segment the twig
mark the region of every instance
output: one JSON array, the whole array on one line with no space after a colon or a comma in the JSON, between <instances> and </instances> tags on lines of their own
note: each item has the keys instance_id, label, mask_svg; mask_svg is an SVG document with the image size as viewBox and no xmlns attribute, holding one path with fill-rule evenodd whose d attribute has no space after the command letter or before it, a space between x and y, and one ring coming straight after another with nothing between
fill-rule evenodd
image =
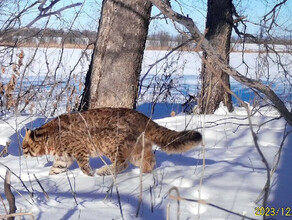
<instances>
[{"instance_id":1,"label":"twig","mask_svg":"<svg viewBox=\"0 0 292 220\"><path fill-rule=\"evenodd\" d=\"M29 6L25 8L12 18L8 23L3 29L3 30L7 30L11 29L11 25L14 21L15 22L16 19L18 19L25 13L30 9L34 7L38 2L39 1L36 1L30 5ZM7 38L12 36L11 35L5 36L4 40L5 39L9 39ZM21 32L19 31L21 30L17 31L17 32Z\"/></svg>"},{"instance_id":2,"label":"twig","mask_svg":"<svg viewBox=\"0 0 292 220\"><path fill-rule=\"evenodd\" d=\"M33 205L33 203L32 203L19 192L16 188L11 185L11 188L20 196L24 199L31 205ZM4 182L5 180L5 178L0 175L0 177ZM0 198L1 200L1 195Z\"/></svg>"},{"instance_id":3,"label":"twig","mask_svg":"<svg viewBox=\"0 0 292 220\"><path fill-rule=\"evenodd\" d=\"M3 199L0 193L0 199L4 208L6 214L8 214L8 211L5 204Z\"/></svg>"},{"instance_id":4,"label":"twig","mask_svg":"<svg viewBox=\"0 0 292 220\"><path fill-rule=\"evenodd\" d=\"M31 198L33 198L35 190L34 190L32 182L30 173L28 168L27 159L26 157L25 160L26 170L28 177L31 188L31 192L32 190L31 194ZM20 164L20 159L19 162ZM21 163L20 166L21 168ZM19 138L18 140L20 140ZM21 173L20 174L21 176Z\"/></svg>"},{"instance_id":5,"label":"twig","mask_svg":"<svg viewBox=\"0 0 292 220\"><path fill-rule=\"evenodd\" d=\"M30 195L31 199L33 197L33 193L29 190L20 177L13 172L9 167L4 164L0 162L0 166L1 164L3 166L7 169L15 176L19 179L23 186Z\"/></svg>"},{"instance_id":6,"label":"twig","mask_svg":"<svg viewBox=\"0 0 292 220\"><path fill-rule=\"evenodd\" d=\"M264 17L263 20L266 20L267 18L270 14L274 14L276 9L279 7L280 7L286 3L287 1L288 0L284 0L274 6Z\"/></svg>"},{"instance_id":7,"label":"twig","mask_svg":"<svg viewBox=\"0 0 292 220\"><path fill-rule=\"evenodd\" d=\"M26 24L26 28L29 28L30 27L36 22L42 18L54 15L58 15L59 14L63 11L70 8L75 7L82 5L82 3L77 3L69 5L68 5L57 10L52 12L47 13L46 12L51 9L52 9L53 5L58 1L53 1L50 6L48 6L44 12L45 12L45 13L41 13L44 11L41 11L39 15L35 18L27 25Z\"/></svg>"},{"instance_id":8,"label":"twig","mask_svg":"<svg viewBox=\"0 0 292 220\"><path fill-rule=\"evenodd\" d=\"M258 138L256 134L253 130L251 123L251 118L249 114L249 120L250 128L254 142L254 143L259 154L266 168L267 178L266 185L265 183L264 190L265 194L264 195L263 204L263 208L266 209L267 202L269 193L270 183L270 170L269 165L265 157L262 152L258 143ZM266 219L266 215L265 216L264 214L263 219ZM248 109L247 111L249 112Z\"/></svg>"},{"instance_id":9,"label":"twig","mask_svg":"<svg viewBox=\"0 0 292 220\"><path fill-rule=\"evenodd\" d=\"M116 190L117 194L119 207L121 216L123 220L124 220L123 212L121 202L120 196L117 185L116 187Z\"/></svg>"},{"instance_id":10,"label":"twig","mask_svg":"<svg viewBox=\"0 0 292 220\"><path fill-rule=\"evenodd\" d=\"M31 220L34 220L35 219L32 213L15 213L11 214L5 215L0 215L0 219L8 219L13 217L14 219L14 217L29 216L31 217Z\"/></svg>"},{"instance_id":11,"label":"twig","mask_svg":"<svg viewBox=\"0 0 292 220\"><path fill-rule=\"evenodd\" d=\"M11 190L11 172L7 169L5 178L4 187L4 191L9 204L9 214L12 214L16 212L15 198ZM6 219L10 220L14 220L14 216L11 216Z\"/></svg>"},{"instance_id":12,"label":"twig","mask_svg":"<svg viewBox=\"0 0 292 220\"><path fill-rule=\"evenodd\" d=\"M115 184L114 180L113 180L108 188L106 192L106 197L105 195L104 201L107 200L108 197L112 198L113 188L114 184ZM104 176L103 177L104 179Z\"/></svg>"},{"instance_id":13,"label":"twig","mask_svg":"<svg viewBox=\"0 0 292 220\"><path fill-rule=\"evenodd\" d=\"M149 68L142 78L141 77L140 83L138 95L139 97L141 94L142 86L143 82L148 75L150 71L151 71L153 67L163 60L165 59L180 48L184 46L193 40L194 39L189 39L185 42L184 42L176 47L174 48L163 57L158 60L152 64L151 64Z\"/></svg>"},{"instance_id":14,"label":"twig","mask_svg":"<svg viewBox=\"0 0 292 220\"><path fill-rule=\"evenodd\" d=\"M48 195L47 192L46 192L38 179L34 173L33 175L34 177L37 182L42 190L44 194L46 199L49 201L50 200Z\"/></svg>"},{"instance_id":15,"label":"twig","mask_svg":"<svg viewBox=\"0 0 292 220\"><path fill-rule=\"evenodd\" d=\"M74 199L76 205L78 206L78 203L76 197L76 191L74 191L69 177L68 172L66 172L67 179L71 190L72 195Z\"/></svg>"},{"instance_id":16,"label":"twig","mask_svg":"<svg viewBox=\"0 0 292 220\"><path fill-rule=\"evenodd\" d=\"M211 203L209 203L205 200L196 199L192 199L184 198L179 196L175 196L169 195L169 198L174 200L178 200L185 201L193 202L201 204L208 205L212 207L216 208L229 213L243 218L243 219L256 220L255 218L250 217L234 212L222 207L216 205Z\"/></svg>"},{"instance_id":17,"label":"twig","mask_svg":"<svg viewBox=\"0 0 292 220\"><path fill-rule=\"evenodd\" d=\"M153 198L153 194L151 184L150 186L150 191L149 189L151 203L151 211L153 214L154 210Z\"/></svg>"},{"instance_id":18,"label":"twig","mask_svg":"<svg viewBox=\"0 0 292 220\"><path fill-rule=\"evenodd\" d=\"M286 139L292 132L292 131L286 132L287 126L287 124L286 124L283 138L280 145L279 149L274 158L274 162L272 167L270 171L270 177L271 179L275 172L278 167L280 160L283 147ZM255 199L255 203L257 203L265 196L266 190L270 188L270 183L267 181L264 188L263 189L256 200Z\"/></svg>"}]
</instances>

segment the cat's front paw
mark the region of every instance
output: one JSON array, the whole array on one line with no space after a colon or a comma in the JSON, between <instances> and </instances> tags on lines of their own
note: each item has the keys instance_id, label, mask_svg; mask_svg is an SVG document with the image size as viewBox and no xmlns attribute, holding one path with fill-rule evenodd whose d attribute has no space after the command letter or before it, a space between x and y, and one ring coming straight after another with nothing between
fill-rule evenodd
<instances>
[{"instance_id":1,"label":"cat's front paw","mask_svg":"<svg viewBox=\"0 0 292 220\"><path fill-rule=\"evenodd\" d=\"M95 172L99 175L102 176L107 176L112 174L111 169L110 171L110 166L104 166L100 168Z\"/></svg>"},{"instance_id":2,"label":"cat's front paw","mask_svg":"<svg viewBox=\"0 0 292 220\"><path fill-rule=\"evenodd\" d=\"M95 174L96 173L92 170L88 171L90 170L83 171L85 170L82 170L83 174L87 175L88 176L94 176Z\"/></svg>"},{"instance_id":3,"label":"cat's front paw","mask_svg":"<svg viewBox=\"0 0 292 220\"><path fill-rule=\"evenodd\" d=\"M67 168L62 169L53 167L50 171L49 174L50 175L55 175L59 174L64 173L67 171Z\"/></svg>"}]
</instances>

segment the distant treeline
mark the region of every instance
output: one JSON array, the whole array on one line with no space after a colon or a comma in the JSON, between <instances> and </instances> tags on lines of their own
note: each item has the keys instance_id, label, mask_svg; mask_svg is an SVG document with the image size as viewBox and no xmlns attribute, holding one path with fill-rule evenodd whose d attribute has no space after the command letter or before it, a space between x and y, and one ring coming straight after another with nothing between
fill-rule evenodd
<instances>
[{"instance_id":1,"label":"distant treeline","mask_svg":"<svg viewBox=\"0 0 292 220\"><path fill-rule=\"evenodd\" d=\"M23 29L21 30L13 29L4 32L0 30L0 45L15 45L13 44L22 45L33 46L38 45L45 44L53 46L56 45L81 45L86 46L92 43L96 40L97 33L96 31L82 30L84 31L73 30L51 29L46 29L33 28L29 29ZM177 35L172 35L166 32L162 31L154 34L149 34L147 40L146 44L146 48L159 49L164 49L176 47L182 44L187 41L187 36L181 34ZM263 39L260 41L270 44L274 44L291 45L292 43L291 38L279 37L279 38L267 39ZM236 37L231 37L231 43L243 43L241 42L250 43L256 43L251 39L243 39ZM194 43L190 42L183 47L192 48L196 47Z\"/></svg>"},{"instance_id":2,"label":"distant treeline","mask_svg":"<svg viewBox=\"0 0 292 220\"><path fill-rule=\"evenodd\" d=\"M85 30L81 31L75 30L66 31L61 29L57 30L58 29L48 29L30 28L32 29L11 30L3 32L4 31L0 31L0 45L11 44L35 45L38 44L52 44L50 45L58 44L56 45L68 44L87 45L94 42L97 34L96 31L91 31Z\"/></svg>"}]
</instances>

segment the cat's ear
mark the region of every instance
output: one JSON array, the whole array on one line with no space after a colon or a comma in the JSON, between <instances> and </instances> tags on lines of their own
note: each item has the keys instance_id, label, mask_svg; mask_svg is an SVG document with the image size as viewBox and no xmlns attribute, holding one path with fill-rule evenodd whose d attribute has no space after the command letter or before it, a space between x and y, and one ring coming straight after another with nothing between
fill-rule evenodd
<instances>
[{"instance_id":1,"label":"cat's ear","mask_svg":"<svg viewBox=\"0 0 292 220\"><path fill-rule=\"evenodd\" d=\"M26 132L24 137L25 139L29 139L31 135L31 130L27 128L25 130Z\"/></svg>"},{"instance_id":2,"label":"cat's ear","mask_svg":"<svg viewBox=\"0 0 292 220\"><path fill-rule=\"evenodd\" d=\"M29 138L33 140L35 139L34 136L34 131L27 128L26 127L26 132L25 137Z\"/></svg>"}]
</instances>

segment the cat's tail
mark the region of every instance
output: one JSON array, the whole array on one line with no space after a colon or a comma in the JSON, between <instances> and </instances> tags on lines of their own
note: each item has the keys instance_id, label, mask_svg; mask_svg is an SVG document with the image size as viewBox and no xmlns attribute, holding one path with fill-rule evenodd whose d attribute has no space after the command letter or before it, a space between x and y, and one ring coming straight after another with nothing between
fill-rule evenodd
<instances>
[{"instance_id":1,"label":"cat's tail","mask_svg":"<svg viewBox=\"0 0 292 220\"><path fill-rule=\"evenodd\" d=\"M199 132L192 130L187 130L179 132L171 130L159 125L152 121L149 121L145 134L146 138L161 147L161 150L171 154L174 153L181 153L189 150L193 148L194 148L200 144L202 140L202 136Z\"/></svg>"}]
</instances>

